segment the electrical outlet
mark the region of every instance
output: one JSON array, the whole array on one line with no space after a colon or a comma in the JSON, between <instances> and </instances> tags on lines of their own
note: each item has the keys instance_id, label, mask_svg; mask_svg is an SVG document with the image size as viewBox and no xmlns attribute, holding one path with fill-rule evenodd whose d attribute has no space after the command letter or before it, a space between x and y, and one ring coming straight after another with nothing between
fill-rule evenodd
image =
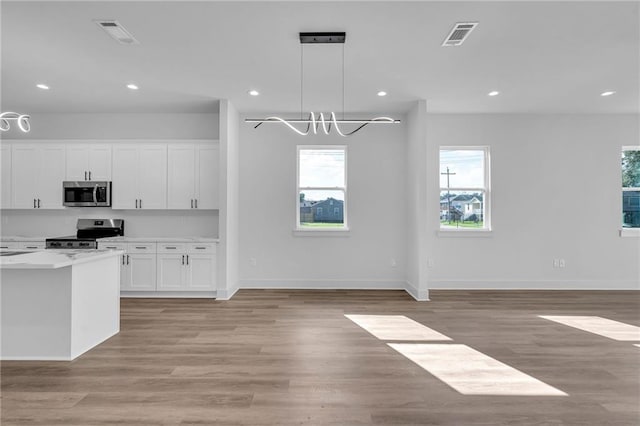
<instances>
[{"instance_id":1,"label":"electrical outlet","mask_svg":"<svg viewBox=\"0 0 640 426\"><path fill-rule=\"evenodd\" d=\"M553 266L554 268L558 268L559 266L559 259L553 259Z\"/></svg>"},{"instance_id":2,"label":"electrical outlet","mask_svg":"<svg viewBox=\"0 0 640 426\"><path fill-rule=\"evenodd\" d=\"M393 257L390 262L392 268L393 266L394 268L397 267L397 263L395 259Z\"/></svg>"},{"instance_id":3,"label":"electrical outlet","mask_svg":"<svg viewBox=\"0 0 640 426\"><path fill-rule=\"evenodd\" d=\"M434 263L434 259L430 258L428 259L427 260L427 267L430 268L434 267L435 261Z\"/></svg>"},{"instance_id":4,"label":"electrical outlet","mask_svg":"<svg viewBox=\"0 0 640 426\"><path fill-rule=\"evenodd\" d=\"M565 259L559 259L559 266L560 268L564 268L565 266Z\"/></svg>"},{"instance_id":5,"label":"electrical outlet","mask_svg":"<svg viewBox=\"0 0 640 426\"><path fill-rule=\"evenodd\" d=\"M256 258L250 258L249 261L252 267L253 266L257 266L257 262Z\"/></svg>"}]
</instances>

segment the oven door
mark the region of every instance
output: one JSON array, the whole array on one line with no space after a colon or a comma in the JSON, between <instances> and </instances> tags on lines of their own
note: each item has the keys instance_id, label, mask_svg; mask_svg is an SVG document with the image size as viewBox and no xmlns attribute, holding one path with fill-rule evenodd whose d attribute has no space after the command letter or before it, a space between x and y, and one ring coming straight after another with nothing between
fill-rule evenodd
<instances>
[{"instance_id":1,"label":"oven door","mask_svg":"<svg viewBox=\"0 0 640 426\"><path fill-rule=\"evenodd\" d=\"M106 207L111 206L111 182L89 181L65 181L63 184L63 205L71 207Z\"/></svg>"}]
</instances>

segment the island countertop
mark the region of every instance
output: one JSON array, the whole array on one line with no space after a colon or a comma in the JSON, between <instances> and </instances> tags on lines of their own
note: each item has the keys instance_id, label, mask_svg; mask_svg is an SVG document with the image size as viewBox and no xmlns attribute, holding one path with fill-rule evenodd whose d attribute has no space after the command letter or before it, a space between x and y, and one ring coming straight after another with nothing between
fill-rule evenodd
<instances>
[{"instance_id":1,"label":"island countertop","mask_svg":"<svg viewBox=\"0 0 640 426\"><path fill-rule=\"evenodd\" d=\"M119 256L125 253L121 250L114 250L102 249L88 250L84 249L78 250L69 249L63 250L48 249L37 251L14 251L2 250L0 258L0 269L55 269L89 262L113 256Z\"/></svg>"}]
</instances>

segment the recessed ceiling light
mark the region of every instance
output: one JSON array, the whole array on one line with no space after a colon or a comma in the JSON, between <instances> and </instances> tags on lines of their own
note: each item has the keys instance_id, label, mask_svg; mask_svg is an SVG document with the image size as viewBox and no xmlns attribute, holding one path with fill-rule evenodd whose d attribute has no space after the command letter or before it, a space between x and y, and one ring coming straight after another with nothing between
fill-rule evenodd
<instances>
[{"instance_id":1,"label":"recessed ceiling light","mask_svg":"<svg viewBox=\"0 0 640 426\"><path fill-rule=\"evenodd\" d=\"M137 90L140 88L135 84L130 83L132 84L127 84L127 86L126 87L132 90Z\"/></svg>"},{"instance_id":2,"label":"recessed ceiling light","mask_svg":"<svg viewBox=\"0 0 640 426\"><path fill-rule=\"evenodd\" d=\"M383 97L387 95L387 92L383 91L379 91L377 94L377 96Z\"/></svg>"},{"instance_id":3,"label":"recessed ceiling light","mask_svg":"<svg viewBox=\"0 0 640 426\"><path fill-rule=\"evenodd\" d=\"M500 92L496 91L492 91L488 93L488 96L495 96L499 95Z\"/></svg>"},{"instance_id":4,"label":"recessed ceiling light","mask_svg":"<svg viewBox=\"0 0 640 426\"><path fill-rule=\"evenodd\" d=\"M37 84L36 87L43 90L48 90L51 88L48 85L44 84Z\"/></svg>"},{"instance_id":5,"label":"recessed ceiling light","mask_svg":"<svg viewBox=\"0 0 640 426\"><path fill-rule=\"evenodd\" d=\"M601 93L601 96L606 97L606 96L610 96L616 93L615 91L608 91Z\"/></svg>"},{"instance_id":6,"label":"recessed ceiling light","mask_svg":"<svg viewBox=\"0 0 640 426\"><path fill-rule=\"evenodd\" d=\"M254 96L258 96L259 94L259 92L257 90L253 89L254 90L249 90L248 93L249 95Z\"/></svg>"}]
</instances>

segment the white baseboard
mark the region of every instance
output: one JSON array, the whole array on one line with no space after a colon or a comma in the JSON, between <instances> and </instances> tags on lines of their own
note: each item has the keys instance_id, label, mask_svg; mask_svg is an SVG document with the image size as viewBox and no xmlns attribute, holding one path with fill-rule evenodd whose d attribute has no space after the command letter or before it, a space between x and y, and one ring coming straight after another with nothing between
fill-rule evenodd
<instances>
[{"instance_id":1,"label":"white baseboard","mask_svg":"<svg viewBox=\"0 0 640 426\"><path fill-rule=\"evenodd\" d=\"M235 294L239 289L239 287L233 287L235 288L227 289L218 289L217 293L216 300L230 300Z\"/></svg>"},{"instance_id":2,"label":"white baseboard","mask_svg":"<svg viewBox=\"0 0 640 426\"><path fill-rule=\"evenodd\" d=\"M386 280L323 280L291 279L270 279L266 280L240 280L240 288L247 289L308 289L312 290L327 289L362 290L406 290L406 282L402 281Z\"/></svg>"},{"instance_id":3,"label":"white baseboard","mask_svg":"<svg viewBox=\"0 0 640 426\"><path fill-rule=\"evenodd\" d=\"M640 281L628 280L614 280L610 281L598 280L520 280L490 280L482 281L460 280L433 280L428 283L429 290L436 290L440 289L445 290L640 290Z\"/></svg>"},{"instance_id":4,"label":"white baseboard","mask_svg":"<svg viewBox=\"0 0 640 426\"><path fill-rule=\"evenodd\" d=\"M429 295L428 290L419 291L411 282L407 281L406 283L405 290L408 294L412 296L416 301L429 301Z\"/></svg>"},{"instance_id":5,"label":"white baseboard","mask_svg":"<svg viewBox=\"0 0 640 426\"><path fill-rule=\"evenodd\" d=\"M151 292L143 291L120 291L120 298L216 298L216 292L214 291L180 292L182 291L164 291L160 292L150 291Z\"/></svg>"}]
</instances>

